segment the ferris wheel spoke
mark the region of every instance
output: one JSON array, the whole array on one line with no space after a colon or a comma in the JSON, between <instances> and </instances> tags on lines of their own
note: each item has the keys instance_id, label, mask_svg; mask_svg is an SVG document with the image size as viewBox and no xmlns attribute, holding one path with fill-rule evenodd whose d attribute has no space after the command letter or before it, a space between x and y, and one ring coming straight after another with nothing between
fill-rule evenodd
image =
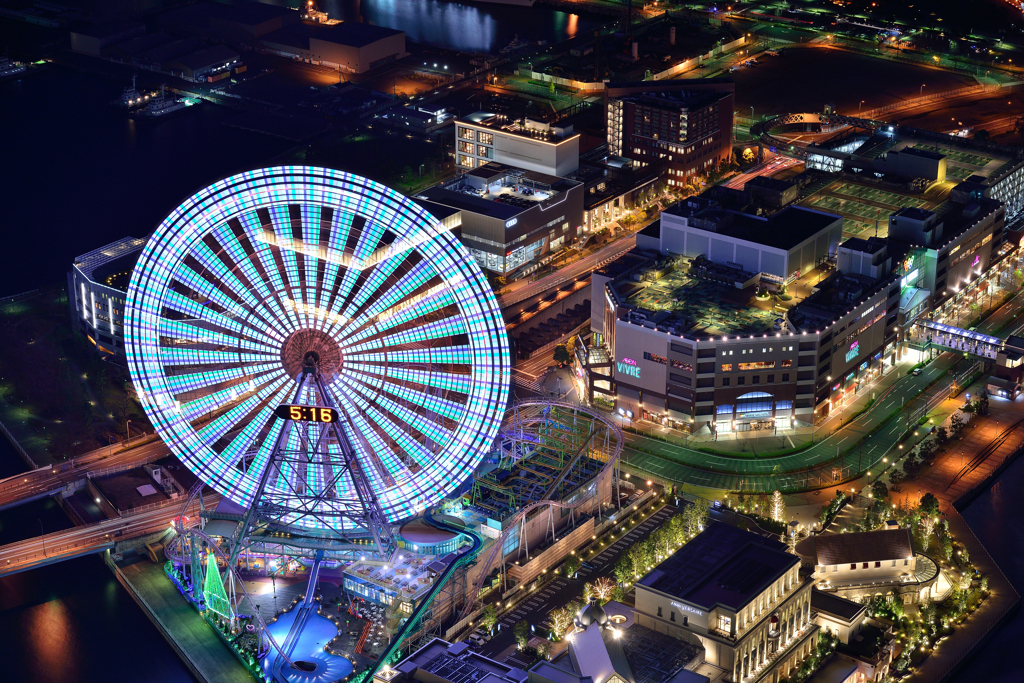
<instances>
[{"instance_id":1,"label":"ferris wheel spoke","mask_svg":"<svg viewBox=\"0 0 1024 683\"><path fill-rule=\"evenodd\" d=\"M392 350L385 352L352 352L346 354L346 360L351 356L354 361L384 363L396 363L400 364L413 363L428 363L470 365L474 361L471 347L464 345L454 345L440 348L419 348Z\"/></svg>"},{"instance_id":2,"label":"ferris wheel spoke","mask_svg":"<svg viewBox=\"0 0 1024 683\"><path fill-rule=\"evenodd\" d=\"M212 278L218 280L221 289L243 299L254 309L259 309L261 300L249 291L254 288L254 282L244 270L240 273L246 278L245 283L223 263L205 243L199 243L195 248L192 256L198 264L206 270L204 275L196 275L195 283L197 287L199 282ZM176 270L175 277L180 272L185 278L187 271L180 267ZM191 268L189 272L196 273Z\"/></svg>"},{"instance_id":3,"label":"ferris wheel spoke","mask_svg":"<svg viewBox=\"0 0 1024 683\"><path fill-rule=\"evenodd\" d=\"M363 409L357 410L353 409L361 402L345 397L340 401L348 406L349 422L344 424L344 430L351 446L354 448L364 471L380 490L385 490L394 485L395 478L401 474L402 467L394 453L366 420L363 411L366 404L362 402Z\"/></svg>"},{"instance_id":4,"label":"ferris wheel spoke","mask_svg":"<svg viewBox=\"0 0 1024 683\"><path fill-rule=\"evenodd\" d=\"M472 387L472 379L470 375L438 370L424 370L400 366L387 366L369 365L361 363L346 363L346 369L372 375L375 379L369 382L387 379L394 382L409 382L447 391L469 394Z\"/></svg>"},{"instance_id":5,"label":"ferris wheel spoke","mask_svg":"<svg viewBox=\"0 0 1024 683\"><path fill-rule=\"evenodd\" d=\"M276 375L281 373L279 363L266 362L257 365L187 373L175 375L169 375L166 380L168 392L176 396L189 391L196 391L220 384L230 382L235 386L244 386L244 391L256 391L258 378L261 385L265 375Z\"/></svg>"},{"instance_id":6,"label":"ferris wheel spoke","mask_svg":"<svg viewBox=\"0 0 1024 683\"><path fill-rule=\"evenodd\" d=\"M341 337L341 341L352 344L395 327L417 320L455 304L455 299L450 289L442 283L420 294L415 295L380 313L375 319L369 318L362 322L365 326L348 326L348 337Z\"/></svg>"},{"instance_id":7,"label":"ferris wheel spoke","mask_svg":"<svg viewBox=\"0 0 1024 683\"><path fill-rule=\"evenodd\" d=\"M397 399L439 414L447 418L457 421L464 411L464 406L439 396L425 393L420 390L390 382L369 382L362 378L353 376L343 370L343 374L348 380L348 385L363 394L369 401L374 402L381 391L390 395Z\"/></svg>"},{"instance_id":8,"label":"ferris wheel spoke","mask_svg":"<svg viewBox=\"0 0 1024 683\"><path fill-rule=\"evenodd\" d=\"M437 276L436 272L428 261L422 260L417 263L395 283L385 290L379 292L373 303L366 309L351 323L340 331L339 337L344 338L348 335L350 330L354 329L376 316L385 310L394 306L413 295L431 279Z\"/></svg>"},{"instance_id":9,"label":"ferris wheel spoke","mask_svg":"<svg viewBox=\"0 0 1024 683\"><path fill-rule=\"evenodd\" d=\"M431 456L420 444L410 437L407 431L403 429L387 415L373 406L368 406L367 415L401 448L403 453L412 459L420 468L429 467ZM409 470L409 474L416 475L407 463L403 462L403 466Z\"/></svg>"},{"instance_id":10,"label":"ferris wheel spoke","mask_svg":"<svg viewBox=\"0 0 1024 683\"><path fill-rule=\"evenodd\" d=\"M248 416L267 402L269 396L281 390L287 381L287 377L281 377L267 388L246 399L242 400L206 425L197 431L201 445L210 447L217 441L234 429ZM186 415L186 405L183 403L182 412ZM188 408L193 408L192 404L188 404Z\"/></svg>"},{"instance_id":11,"label":"ferris wheel spoke","mask_svg":"<svg viewBox=\"0 0 1024 683\"><path fill-rule=\"evenodd\" d=\"M235 348L249 352L271 354L275 353L275 349L267 343L240 336L232 336L207 327L202 327L193 320L174 320L166 318L160 318L159 331L161 335L177 342L189 342L199 344L211 344L231 348Z\"/></svg>"},{"instance_id":12,"label":"ferris wheel spoke","mask_svg":"<svg viewBox=\"0 0 1024 683\"><path fill-rule=\"evenodd\" d=\"M374 267L371 271L369 277L360 285L343 313L344 317L351 318L357 313L359 308L384 284L405 261L409 251L404 251L399 258L398 254L393 258L388 259Z\"/></svg>"},{"instance_id":13,"label":"ferris wheel spoke","mask_svg":"<svg viewBox=\"0 0 1024 683\"><path fill-rule=\"evenodd\" d=\"M165 367L184 366L209 366L213 365L227 367L245 366L252 364L259 364L270 360L271 356L267 354L231 352L178 346L162 346L157 349L160 361Z\"/></svg>"},{"instance_id":14,"label":"ferris wheel spoke","mask_svg":"<svg viewBox=\"0 0 1024 683\"><path fill-rule=\"evenodd\" d=\"M347 347L348 353L384 347L391 348L401 345L445 338L467 333L465 322L461 315L457 315L410 328L378 339L371 339L361 344Z\"/></svg>"},{"instance_id":15,"label":"ferris wheel spoke","mask_svg":"<svg viewBox=\"0 0 1024 683\"><path fill-rule=\"evenodd\" d=\"M225 331L237 334L244 334L249 330L241 321L246 315L240 311L238 304L233 303L227 310L231 314L225 314L217 311L174 289L168 289L162 303L164 307L182 314L190 318L202 320Z\"/></svg>"},{"instance_id":16,"label":"ferris wheel spoke","mask_svg":"<svg viewBox=\"0 0 1024 683\"><path fill-rule=\"evenodd\" d=\"M300 319L294 309L285 304L286 295L284 284L274 257L275 246L263 240L264 228L255 212L248 212L238 215L239 223L248 235L259 235L257 243L252 245L252 255L247 254L245 270L251 272L259 297L274 315L272 319L283 325L288 332L301 328ZM232 234L233 241L237 245L237 239Z\"/></svg>"},{"instance_id":17,"label":"ferris wheel spoke","mask_svg":"<svg viewBox=\"0 0 1024 683\"><path fill-rule=\"evenodd\" d=\"M376 403L389 414L399 419L411 428L425 435L439 447L443 448L454 440L454 433L426 417L416 413L404 405L398 403L384 396L379 396Z\"/></svg>"},{"instance_id":18,"label":"ferris wheel spoke","mask_svg":"<svg viewBox=\"0 0 1024 683\"><path fill-rule=\"evenodd\" d=\"M359 229L358 240L353 250L353 255L345 270L339 292L339 302L347 300L363 269L362 261L374 252L385 230L385 224L377 221L369 221L361 216L356 216L351 227Z\"/></svg>"}]
</instances>

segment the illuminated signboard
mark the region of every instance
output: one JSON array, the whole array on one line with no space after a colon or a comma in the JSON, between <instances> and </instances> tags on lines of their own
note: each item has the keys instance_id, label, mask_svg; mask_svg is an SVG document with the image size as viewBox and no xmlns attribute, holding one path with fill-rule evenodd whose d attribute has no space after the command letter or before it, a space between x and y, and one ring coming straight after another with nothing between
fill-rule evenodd
<instances>
[{"instance_id":1,"label":"illuminated signboard","mask_svg":"<svg viewBox=\"0 0 1024 683\"><path fill-rule=\"evenodd\" d=\"M338 421L338 413L334 408L303 405L289 404L281 404L274 411L276 416L282 419L296 421L305 421L329 423Z\"/></svg>"},{"instance_id":2,"label":"illuminated signboard","mask_svg":"<svg viewBox=\"0 0 1024 683\"><path fill-rule=\"evenodd\" d=\"M850 346L848 351L845 356L845 361L848 362L855 359L859 354L859 341L855 340Z\"/></svg>"},{"instance_id":3,"label":"illuminated signboard","mask_svg":"<svg viewBox=\"0 0 1024 683\"><path fill-rule=\"evenodd\" d=\"M510 228L516 225L518 221L517 217L512 219L506 222L505 225L506 228Z\"/></svg>"},{"instance_id":4,"label":"illuminated signboard","mask_svg":"<svg viewBox=\"0 0 1024 683\"><path fill-rule=\"evenodd\" d=\"M975 267L976 266L980 263L980 254L975 256L974 260L972 261L971 268Z\"/></svg>"},{"instance_id":5,"label":"illuminated signboard","mask_svg":"<svg viewBox=\"0 0 1024 683\"><path fill-rule=\"evenodd\" d=\"M670 604L681 611L691 612L699 616L703 616L703 612L697 608L687 605L682 604L678 602L672 601Z\"/></svg>"},{"instance_id":6,"label":"illuminated signboard","mask_svg":"<svg viewBox=\"0 0 1024 683\"><path fill-rule=\"evenodd\" d=\"M841 387L841 381L840 383L836 383L832 388L832 392L839 391Z\"/></svg>"},{"instance_id":7,"label":"illuminated signboard","mask_svg":"<svg viewBox=\"0 0 1024 683\"><path fill-rule=\"evenodd\" d=\"M623 358L622 360L616 363L617 369L620 374L624 374L639 379L640 377L640 369L637 364L636 361L630 358Z\"/></svg>"}]
</instances>

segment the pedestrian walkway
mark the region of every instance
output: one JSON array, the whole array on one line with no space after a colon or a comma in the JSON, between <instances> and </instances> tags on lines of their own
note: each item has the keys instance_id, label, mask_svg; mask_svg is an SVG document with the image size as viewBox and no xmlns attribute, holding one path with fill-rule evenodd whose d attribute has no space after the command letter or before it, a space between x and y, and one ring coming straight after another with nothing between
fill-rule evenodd
<instances>
[{"instance_id":1,"label":"pedestrian walkway","mask_svg":"<svg viewBox=\"0 0 1024 683\"><path fill-rule=\"evenodd\" d=\"M142 561L120 568L121 575L142 603L148 614L201 680L207 683L252 683L251 676L222 640L178 591L165 574L162 566L146 561Z\"/></svg>"}]
</instances>

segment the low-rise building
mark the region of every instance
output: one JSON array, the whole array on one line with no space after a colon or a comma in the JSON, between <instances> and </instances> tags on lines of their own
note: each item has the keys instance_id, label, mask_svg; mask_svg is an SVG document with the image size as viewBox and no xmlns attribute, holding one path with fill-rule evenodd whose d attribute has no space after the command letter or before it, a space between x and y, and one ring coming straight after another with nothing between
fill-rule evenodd
<instances>
[{"instance_id":1,"label":"low-rise building","mask_svg":"<svg viewBox=\"0 0 1024 683\"><path fill-rule=\"evenodd\" d=\"M859 683L865 681L882 681L888 673L895 643L891 625L872 619L867 615L867 605L852 601L831 593L827 593L814 589L811 598L811 606L816 622L822 630L833 634L840 640L833 661L817 673L813 680L832 681L848 679L829 677L829 665L836 663L839 670L851 680Z\"/></svg>"},{"instance_id":2,"label":"low-rise building","mask_svg":"<svg viewBox=\"0 0 1024 683\"><path fill-rule=\"evenodd\" d=\"M326 25L304 22L287 26L259 37L260 44L267 50L274 53L332 67L350 73L363 73L373 68L406 57L405 32L370 24L354 22Z\"/></svg>"},{"instance_id":3,"label":"low-rise building","mask_svg":"<svg viewBox=\"0 0 1024 683\"><path fill-rule=\"evenodd\" d=\"M498 662L471 651L467 642L450 643L436 638L405 658L394 667L384 666L374 673L373 680L377 683L401 683L407 681L418 681L422 683L525 683L530 679L524 670Z\"/></svg>"},{"instance_id":4,"label":"low-rise building","mask_svg":"<svg viewBox=\"0 0 1024 683\"><path fill-rule=\"evenodd\" d=\"M508 276L533 263L545 255L569 245L576 239L583 218L583 184L577 181L496 163L490 163L423 191L414 197L429 210L432 205L458 210L462 241L483 268L502 276Z\"/></svg>"},{"instance_id":5,"label":"low-rise building","mask_svg":"<svg viewBox=\"0 0 1024 683\"><path fill-rule=\"evenodd\" d=\"M511 119L508 115L485 112L477 112L456 121L456 165L460 170L469 171L492 162L510 165L522 169L554 176L567 176L578 169L580 134L573 131L573 125L559 125L527 117Z\"/></svg>"},{"instance_id":6,"label":"low-rise building","mask_svg":"<svg viewBox=\"0 0 1024 683\"><path fill-rule=\"evenodd\" d=\"M89 340L99 352L124 357L124 331L123 320L126 295L133 267L146 242L144 238L126 237L83 255L76 257L68 274L69 304L74 328Z\"/></svg>"},{"instance_id":7,"label":"low-rise building","mask_svg":"<svg viewBox=\"0 0 1024 683\"><path fill-rule=\"evenodd\" d=\"M737 682L777 681L789 675L816 647L818 628L811 616L812 577L800 574L801 560L782 543L720 522L713 522L702 532L636 583L635 623L654 631L667 634L703 648L707 662L723 669Z\"/></svg>"},{"instance_id":8,"label":"low-rise building","mask_svg":"<svg viewBox=\"0 0 1024 683\"><path fill-rule=\"evenodd\" d=\"M914 603L925 597L935 597L935 585L939 570L934 560L923 554L914 552L912 539L908 528L896 528L866 532L844 533L823 533L813 538L814 577L820 590L834 592L845 598L863 600L877 596L886 597L893 591L902 596L903 602Z\"/></svg>"},{"instance_id":9,"label":"low-rise building","mask_svg":"<svg viewBox=\"0 0 1024 683\"><path fill-rule=\"evenodd\" d=\"M604 344L614 362L616 407L625 415L694 430L704 426L716 431L792 428L800 421L808 425L830 409L828 386L854 390L881 362L885 346L896 339L883 331L890 323L895 328L898 293L894 276L880 280L858 275L847 276L832 270L841 230L839 217L793 206L766 218L721 209L713 202L697 197L665 211L660 220L637 234L636 252L593 273L591 325L597 344ZM833 353L836 343L847 344L840 354Z\"/></svg>"}]
</instances>

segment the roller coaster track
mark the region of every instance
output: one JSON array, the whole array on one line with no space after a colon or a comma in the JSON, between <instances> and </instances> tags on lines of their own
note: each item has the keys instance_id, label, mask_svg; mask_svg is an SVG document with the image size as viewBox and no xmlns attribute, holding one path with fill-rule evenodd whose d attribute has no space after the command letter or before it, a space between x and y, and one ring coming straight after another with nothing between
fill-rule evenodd
<instances>
[{"instance_id":1,"label":"roller coaster track","mask_svg":"<svg viewBox=\"0 0 1024 683\"><path fill-rule=\"evenodd\" d=\"M953 485L960 481L963 477L972 472L1001 447L1011 435L1015 431L1024 423L1024 419L1021 419L1007 428L995 437L983 448L965 465L960 470L953 478L945 490L949 490Z\"/></svg>"}]
</instances>

